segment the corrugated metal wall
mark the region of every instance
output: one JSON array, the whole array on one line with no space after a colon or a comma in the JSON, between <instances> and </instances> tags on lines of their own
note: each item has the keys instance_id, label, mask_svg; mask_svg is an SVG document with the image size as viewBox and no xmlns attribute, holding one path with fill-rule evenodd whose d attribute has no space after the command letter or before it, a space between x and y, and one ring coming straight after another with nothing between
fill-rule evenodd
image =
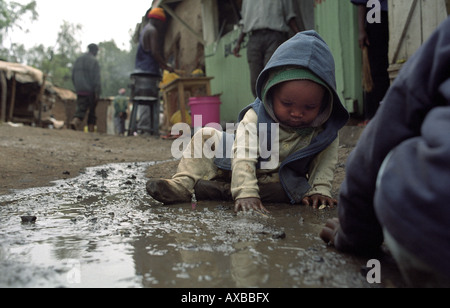
<instances>
[{"instance_id":1,"label":"corrugated metal wall","mask_svg":"<svg viewBox=\"0 0 450 308\"><path fill-rule=\"evenodd\" d=\"M222 93L221 98L221 120L222 124L227 123L234 123L237 119L238 113L246 106L254 101L250 85L250 75L247 61L246 48L243 47L240 52L241 57L238 58L233 55L233 50L241 30L235 30L222 37L218 43L209 45L205 50L205 60L207 75L215 77L211 82L212 93L217 94Z\"/></svg>"},{"instance_id":2,"label":"corrugated metal wall","mask_svg":"<svg viewBox=\"0 0 450 308\"><path fill-rule=\"evenodd\" d=\"M363 103L363 96L361 76L362 64L361 52L358 45L358 37L357 8L348 0L337 0L333 1L324 1L316 4L315 11L315 19L316 31L322 36L329 46L334 56L336 64L336 76L338 93L344 105L350 113L362 113Z\"/></svg>"}]
</instances>

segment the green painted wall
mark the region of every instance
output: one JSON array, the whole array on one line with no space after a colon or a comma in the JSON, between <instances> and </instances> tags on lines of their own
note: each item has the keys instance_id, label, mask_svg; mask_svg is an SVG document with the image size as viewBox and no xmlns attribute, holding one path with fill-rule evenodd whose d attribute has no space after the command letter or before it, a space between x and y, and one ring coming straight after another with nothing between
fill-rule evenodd
<instances>
[{"instance_id":1,"label":"green painted wall","mask_svg":"<svg viewBox=\"0 0 450 308\"><path fill-rule=\"evenodd\" d=\"M212 94L217 94L221 93L221 124L229 123L233 123L237 120L238 114L242 109L254 101L250 86L250 77L246 53L245 43L244 42L240 52L241 58L235 57L232 52L241 30L236 30L225 34L218 43L209 45L205 50L205 63L207 76L214 77L211 81Z\"/></svg>"},{"instance_id":2,"label":"green painted wall","mask_svg":"<svg viewBox=\"0 0 450 308\"><path fill-rule=\"evenodd\" d=\"M358 45L358 37L357 8L348 0L335 0L333 1L323 1L317 4L314 11L315 17L315 29L323 38L329 46L334 56L336 65L336 70L337 90L342 102L350 113L355 113L362 114L363 109L363 101L362 80L361 76L362 70L362 63L361 52Z\"/></svg>"}]
</instances>

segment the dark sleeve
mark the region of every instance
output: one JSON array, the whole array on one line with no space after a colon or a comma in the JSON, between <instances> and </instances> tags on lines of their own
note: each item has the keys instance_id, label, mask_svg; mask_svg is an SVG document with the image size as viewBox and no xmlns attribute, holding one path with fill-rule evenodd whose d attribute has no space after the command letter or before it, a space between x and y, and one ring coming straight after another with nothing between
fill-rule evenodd
<instances>
[{"instance_id":1,"label":"dark sleeve","mask_svg":"<svg viewBox=\"0 0 450 308\"><path fill-rule=\"evenodd\" d=\"M100 66L98 61L96 59L93 63L92 72L93 76L94 92L99 96L101 93L101 79Z\"/></svg>"},{"instance_id":2,"label":"dark sleeve","mask_svg":"<svg viewBox=\"0 0 450 308\"><path fill-rule=\"evenodd\" d=\"M351 0L351 3L355 5L362 5L366 6L366 5L368 1L369 0Z\"/></svg>"},{"instance_id":3,"label":"dark sleeve","mask_svg":"<svg viewBox=\"0 0 450 308\"><path fill-rule=\"evenodd\" d=\"M347 164L346 177L342 185L339 198L339 216L341 227L335 240L336 248L343 251L361 252L378 248L383 240L382 230L374 211L373 202L378 171L382 163L390 151L405 140L418 136L425 117L432 108L438 106L448 105L450 53L450 19L447 19L429 39L404 66L399 75L385 97L379 110L362 135L356 148L349 157Z\"/></svg>"}]
</instances>

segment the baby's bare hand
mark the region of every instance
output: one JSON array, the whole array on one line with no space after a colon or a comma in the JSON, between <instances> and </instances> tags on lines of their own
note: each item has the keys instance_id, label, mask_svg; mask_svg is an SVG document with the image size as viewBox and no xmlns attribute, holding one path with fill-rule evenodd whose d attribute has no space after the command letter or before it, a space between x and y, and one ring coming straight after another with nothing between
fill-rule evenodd
<instances>
[{"instance_id":1,"label":"baby's bare hand","mask_svg":"<svg viewBox=\"0 0 450 308\"><path fill-rule=\"evenodd\" d=\"M328 205L332 207L336 206L338 202L336 199L317 194L316 195L312 195L307 197L302 198L302 204L304 205L311 206L316 209L317 208L322 205Z\"/></svg>"},{"instance_id":2,"label":"baby's bare hand","mask_svg":"<svg viewBox=\"0 0 450 308\"><path fill-rule=\"evenodd\" d=\"M269 213L269 212L263 205L260 199L258 198L246 198L242 199L239 199L235 201L235 205L234 210L236 213L240 211L246 212L252 210L259 211L263 213Z\"/></svg>"}]
</instances>

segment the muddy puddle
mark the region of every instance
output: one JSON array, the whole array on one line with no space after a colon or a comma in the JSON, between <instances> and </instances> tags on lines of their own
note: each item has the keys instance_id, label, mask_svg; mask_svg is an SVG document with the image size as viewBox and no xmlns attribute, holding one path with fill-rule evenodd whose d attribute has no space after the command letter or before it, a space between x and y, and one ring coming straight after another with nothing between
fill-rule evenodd
<instances>
[{"instance_id":1,"label":"muddy puddle","mask_svg":"<svg viewBox=\"0 0 450 308\"><path fill-rule=\"evenodd\" d=\"M367 282L364 269L368 260L341 254L323 244L318 235L326 219L336 215L336 209L316 210L303 206L268 205L271 215L233 213L231 203L199 202L196 210L189 204L164 206L150 198L145 191L145 171L152 163L123 163L90 168L77 178L57 181L53 186L19 191L0 197L0 287L174 287L178 288L215 287L226 288L245 287L383 287L400 286L401 280L395 267L389 260L382 262L382 282L373 284ZM22 222L21 216L36 216L36 222Z\"/></svg>"}]
</instances>

